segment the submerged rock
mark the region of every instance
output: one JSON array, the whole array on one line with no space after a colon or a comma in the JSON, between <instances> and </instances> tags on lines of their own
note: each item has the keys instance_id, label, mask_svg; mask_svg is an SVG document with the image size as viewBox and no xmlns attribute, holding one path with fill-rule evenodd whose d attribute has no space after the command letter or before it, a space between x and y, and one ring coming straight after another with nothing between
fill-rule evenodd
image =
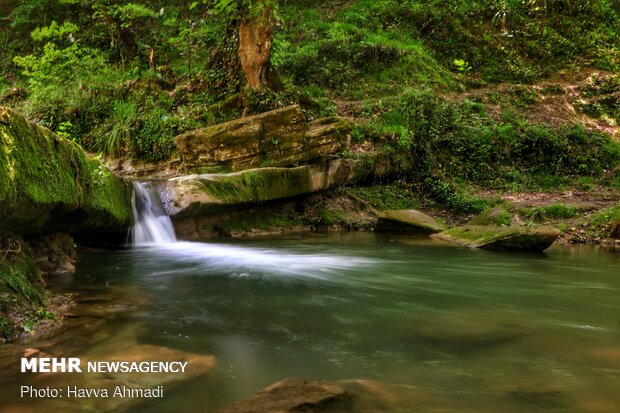
<instances>
[{"instance_id":1,"label":"submerged rock","mask_svg":"<svg viewBox=\"0 0 620 413\"><path fill-rule=\"evenodd\" d=\"M188 132L174 138L187 171L201 173L206 172L237 171L264 166L272 166L276 167L291 166L309 162L339 152L346 147L349 139L349 124L343 119L335 117L319 119L308 123L299 105L294 105L275 110Z\"/></svg>"},{"instance_id":2,"label":"submerged rock","mask_svg":"<svg viewBox=\"0 0 620 413\"><path fill-rule=\"evenodd\" d=\"M478 314L452 314L433 318L433 321L425 320L417 321L413 332L414 339L438 349L458 354L482 352L515 342L527 336L529 332L526 327L513 320L506 320L482 313Z\"/></svg>"},{"instance_id":3,"label":"submerged rock","mask_svg":"<svg viewBox=\"0 0 620 413\"><path fill-rule=\"evenodd\" d=\"M535 251L542 251L548 248L560 236L560 232L557 228L545 226L535 227L502 227L490 225L483 226L469 225L453 228L434 235L433 236L440 239L457 243L466 246L494 250Z\"/></svg>"},{"instance_id":4,"label":"submerged rock","mask_svg":"<svg viewBox=\"0 0 620 413\"><path fill-rule=\"evenodd\" d=\"M48 129L26 121L24 117L7 108L0 107L0 213L0 228L22 234L63 231L70 232L83 232L123 230L130 226L132 222L130 203L131 191L129 186L113 174L96 160L87 156L78 144L55 134Z\"/></svg>"},{"instance_id":5,"label":"submerged rock","mask_svg":"<svg viewBox=\"0 0 620 413\"><path fill-rule=\"evenodd\" d=\"M377 231L408 233L431 234L446 230L447 226L434 218L417 210L410 209L408 210L392 210L384 211L379 217L377 227Z\"/></svg>"},{"instance_id":6,"label":"submerged rock","mask_svg":"<svg viewBox=\"0 0 620 413\"><path fill-rule=\"evenodd\" d=\"M304 412L308 413L319 412L345 412L352 411L352 396L344 388L337 384L317 380L295 379L285 379L270 386L248 399L218 410L218 413L291 413Z\"/></svg>"}]
</instances>

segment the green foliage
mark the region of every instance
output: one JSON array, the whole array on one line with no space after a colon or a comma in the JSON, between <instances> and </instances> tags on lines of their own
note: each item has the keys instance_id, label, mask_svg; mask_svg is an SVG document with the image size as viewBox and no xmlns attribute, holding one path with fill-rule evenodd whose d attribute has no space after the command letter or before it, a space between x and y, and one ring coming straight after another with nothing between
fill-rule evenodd
<instances>
[{"instance_id":1,"label":"green foliage","mask_svg":"<svg viewBox=\"0 0 620 413\"><path fill-rule=\"evenodd\" d=\"M79 142L79 138L75 132L75 128L73 124L69 121L64 121L59 124L56 133L60 136L64 138L78 142Z\"/></svg>"},{"instance_id":2,"label":"green foliage","mask_svg":"<svg viewBox=\"0 0 620 413\"><path fill-rule=\"evenodd\" d=\"M252 88L246 88L244 91L244 95L245 99L244 106L248 107L254 113L260 113L284 107L290 105L300 103L299 93L293 89L287 89L277 92L271 89L265 88L260 88L256 89Z\"/></svg>"},{"instance_id":3,"label":"green foliage","mask_svg":"<svg viewBox=\"0 0 620 413\"><path fill-rule=\"evenodd\" d=\"M375 208L382 210L391 210L415 208L419 207L416 190L403 181L398 181L391 184L355 187L351 188L351 192L355 195L369 202Z\"/></svg>"},{"instance_id":4,"label":"green foliage","mask_svg":"<svg viewBox=\"0 0 620 413\"><path fill-rule=\"evenodd\" d=\"M230 19L235 19L246 18L249 16L255 16L261 13L266 7L276 12L278 9L278 0L212 0L211 5L212 9L215 14L221 14L225 15Z\"/></svg>"},{"instance_id":5,"label":"green foliage","mask_svg":"<svg viewBox=\"0 0 620 413\"><path fill-rule=\"evenodd\" d=\"M505 209L501 207L495 207L479 215L470 221L469 220L468 225L490 225L507 226L511 225L512 220L510 212Z\"/></svg>"},{"instance_id":6,"label":"green foliage","mask_svg":"<svg viewBox=\"0 0 620 413\"><path fill-rule=\"evenodd\" d=\"M589 235L601 238L608 238L610 234L611 224L616 220L620 220L620 205L613 206L603 209L589 216L583 220L583 224L587 224Z\"/></svg>"},{"instance_id":7,"label":"green foliage","mask_svg":"<svg viewBox=\"0 0 620 413\"><path fill-rule=\"evenodd\" d=\"M319 220L319 225L330 226L339 225L346 222L346 214L342 211L336 210L336 211L323 208L318 212Z\"/></svg>"},{"instance_id":8,"label":"green foliage","mask_svg":"<svg viewBox=\"0 0 620 413\"><path fill-rule=\"evenodd\" d=\"M620 206L615 206L613 207L607 208L596 213L590 218L590 222L595 226L600 226L609 225L613 221L620 218Z\"/></svg>"},{"instance_id":9,"label":"green foliage","mask_svg":"<svg viewBox=\"0 0 620 413\"><path fill-rule=\"evenodd\" d=\"M563 218L567 219L572 218L577 215L577 211L575 207L572 207L561 204L556 204L545 207L545 215L551 218L556 218L558 219Z\"/></svg>"},{"instance_id":10,"label":"green foliage","mask_svg":"<svg viewBox=\"0 0 620 413\"><path fill-rule=\"evenodd\" d=\"M481 213L493 205L496 201L481 198L469 195L465 192L455 187L445 180L440 178L427 178L424 182L425 186L426 196L455 213Z\"/></svg>"},{"instance_id":11,"label":"green foliage","mask_svg":"<svg viewBox=\"0 0 620 413\"><path fill-rule=\"evenodd\" d=\"M449 72L440 66L418 38L400 28L386 27L376 21L377 10L374 4L384 6L393 2L372 3L365 1L351 3L333 13L324 13L318 8L296 3L284 3L282 11L285 29L276 36L276 43L285 43L287 53L281 57L280 70L296 84L330 89L336 95L351 99L362 99L368 97L395 94L407 86L435 84L451 88L455 83ZM285 25L288 21L296 24Z\"/></svg>"},{"instance_id":12,"label":"green foliage","mask_svg":"<svg viewBox=\"0 0 620 413\"><path fill-rule=\"evenodd\" d=\"M0 338L2 338L6 339L10 338L15 334L14 327L10 321L4 316L0 316Z\"/></svg>"},{"instance_id":13,"label":"green foliage","mask_svg":"<svg viewBox=\"0 0 620 413\"><path fill-rule=\"evenodd\" d=\"M97 147L101 153L107 156L115 156L120 154L126 147L131 139L131 133L137 121L137 108L134 102L128 101L114 101L111 119L111 130L106 135L101 135L101 139L97 140Z\"/></svg>"},{"instance_id":14,"label":"green foliage","mask_svg":"<svg viewBox=\"0 0 620 413\"><path fill-rule=\"evenodd\" d=\"M581 89L582 94L586 99L578 101L576 106L584 113L589 116L603 119L612 125L616 125L620 124L620 100L618 96L620 95L620 76L616 74L604 76L595 74L588 81Z\"/></svg>"},{"instance_id":15,"label":"green foliage","mask_svg":"<svg viewBox=\"0 0 620 413\"><path fill-rule=\"evenodd\" d=\"M470 65L465 60L461 59L454 59L453 64L457 71L462 74L468 74L472 69Z\"/></svg>"},{"instance_id":16,"label":"green foliage","mask_svg":"<svg viewBox=\"0 0 620 413\"><path fill-rule=\"evenodd\" d=\"M482 105L468 101L456 104L443 101L432 92L421 92L413 91L404 95L397 101L390 103L392 107L366 126L370 136L382 136L393 142L399 156L409 153L413 167L412 174L422 180L442 174L453 179L457 178L499 187L508 187L513 183L537 177L541 183L552 181L558 176L600 176L620 162L620 145L607 134L589 130L579 125L569 126L556 130L546 125L528 125L515 116L508 117L504 122L499 122L487 116ZM438 193L446 192L439 187Z\"/></svg>"},{"instance_id":17,"label":"green foliage","mask_svg":"<svg viewBox=\"0 0 620 413\"><path fill-rule=\"evenodd\" d=\"M36 41L53 40L58 40L64 37L67 37L72 35L78 31L78 26L70 22L65 22L61 25L58 25L57 21L53 21L49 26L36 28L31 34L32 39Z\"/></svg>"},{"instance_id":18,"label":"green foliage","mask_svg":"<svg viewBox=\"0 0 620 413\"><path fill-rule=\"evenodd\" d=\"M577 210L575 207L567 206L563 204L554 204L549 206L539 207L535 207L525 212L525 216L534 221L542 221L546 219L567 219L574 218L577 214Z\"/></svg>"},{"instance_id":19,"label":"green foliage","mask_svg":"<svg viewBox=\"0 0 620 413\"><path fill-rule=\"evenodd\" d=\"M488 2L466 2L458 0L420 2L415 0L401 1L384 0L372 2L366 1L352 2L335 17L350 22L359 27L403 33L409 37L423 40L444 67L459 70L453 63L457 60L465 62L486 80L495 81L532 81L560 69L564 69L573 62L593 63L607 69L618 66L618 29L620 25L617 13L611 1L581 2L578 7L572 2L544 2L546 6L534 1L497 0Z\"/></svg>"},{"instance_id":20,"label":"green foliage","mask_svg":"<svg viewBox=\"0 0 620 413\"><path fill-rule=\"evenodd\" d=\"M38 284L39 279L38 270L32 259L26 256L22 252L16 253L3 253L3 257L0 263L0 292L7 291L14 295L20 300L32 306L40 306L44 304L46 300L46 293ZM9 242L4 244L7 248L18 244Z\"/></svg>"},{"instance_id":21,"label":"green foliage","mask_svg":"<svg viewBox=\"0 0 620 413\"><path fill-rule=\"evenodd\" d=\"M31 118L93 150L120 157L125 155L161 159L174 153L171 134L231 118L235 110L208 110L242 88L236 51L238 35L233 23L259 14L264 7L273 7L279 22L272 49L272 65L277 67L287 86L284 92L258 91L247 96L256 113L298 101L312 109L311 116L333 114L337 106L330 99L368 102L362 110L368 118L380 118L354 128L354 140L389 141L391 150L402 164L413 164L410 152L425 159L436 149L443 157L440 163L459 179L483 180L489 170L499 167L498 184L517 187L527 185L553 185L561 169L596 174L607 167L583 161L563 159L556 167L533 172L525 163L526 135L533 143L557 149L585 132L545 132L544 128L530 128L516 121L492 122L471 102L457 109L430 102L415 109L411 89L457 90L461 81L469 85L479 81L530 81L561 71L573 70L577 65L591 65L609 70L617 69L620 59L619 18L610 0L580 2L561 0L495 0L490 2L359 0L335 4L305 1L214 0L158 2L105 0L28 0L9 7L9 18L0 24L0 69L8 81L0 80L0 89L26 85L29 93L16 98L16 104ZM579 108L585 113L618 123L617 81L594 79L590 99ZM536 103L531 88L515 87L510 96L518 109ZM131 102L136 111L129 120L117 113L118 102ZM446 133L453 139L430 139L427 151L418 136ZM457 166L469 149L479 163L478 172L469 167L474 161ZM417 109L429 110L434 120L414 122ZM423 163L415 168L424 170L425 179L435 166ZM546 135L563 136L564 142L554 146ZM510 156L492 151L497 142ZM308 95L298 94L292 85L300 86ZM410 110L395 110L396 101ZM458 156L446 165L451 150ZM541 93L560 93L549 86ZM508 168L510 159L521 163ZM18 67L23 78L14 77Z\"/></svg>"}]
</instances>

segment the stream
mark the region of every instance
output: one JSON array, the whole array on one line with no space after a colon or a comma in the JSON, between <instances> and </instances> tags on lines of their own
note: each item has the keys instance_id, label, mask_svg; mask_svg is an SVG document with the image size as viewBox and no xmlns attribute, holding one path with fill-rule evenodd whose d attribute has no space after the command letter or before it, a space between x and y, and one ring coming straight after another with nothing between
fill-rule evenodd
<instances>
[{"instance_id":1,"label":"stream","mask_svg":"<svg viewBox=\"0 0 620 413\"><path fill-rule=\"evenodd\" d=\"M133 247L125 250L82 252L76 276L53 283L54 290L80 294L74 327L53 338L25 343L47 353L77 357L87 354L99 356L125 343L215 357L217 363L212 370L178 386L170 386L164 398L122 407L128 411L175 412L211 412L221 406L246 398L283 378L296 377L341 380L362 379L391 386L393 398L402 398L399 411L450 412L620 412L620 255L592 247L554 247L545 254L499 253L451 246L425 238L380 236L370 233L343 234L312 234L264 239L174 243ZM23 411L44 401L17 398L18 384L38 381L37 377L14 374L2 378L0 393L9 411ZM85 410L85 400L45 400L45 412ZM70 375L55 375L44 383L55 383ZM89 402L89 409L108 409Z\"/></svg>"}]
</instances>

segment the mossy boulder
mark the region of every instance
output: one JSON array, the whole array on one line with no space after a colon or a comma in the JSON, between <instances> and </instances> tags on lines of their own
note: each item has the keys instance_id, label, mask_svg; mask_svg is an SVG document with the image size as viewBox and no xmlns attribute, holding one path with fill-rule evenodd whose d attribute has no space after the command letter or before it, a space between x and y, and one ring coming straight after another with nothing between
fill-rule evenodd
<instances>
[{"instance_id":1,"label":"mossy boulder","mask_svg":"<svg viewBox=\"0 0 620 413\"><path fill-rule=\"evenodd\" d=\"M492 208L469 221L468 225L494 225L507 226L511 224L511 216L509 212L504 208L500 206Z\"/></svg>"},{"instance_id":2,"label":"mossy boulder","mask_svg":"<svg viewBox=\"0 0 620 413\"><path fill-rule=\"evenodd\" d=\"M533 251L542 251L548 248L560 236L560 232L557 228L545 226L533 227L503 227L491 225L468 225L454 228L432 235L440 239L457 243L466 246L492 250Z\"/></svg>"},{"instance_id":3,"label":"mossy boulder","mask_svg":"<svg viewBox=\"0 0 620 413\"><path fill-rule=\"evenodd\" d=\"M129 185L114 175L98 161L88 156L78 144L57 135L45 128L29 122L22 116L7 108L0 107L0 203L0 228L21 234L63 232L91 232L120 230L129 227L132 222L130 203L131 190Z\"/></svg>"},{"instance_id":4,"label":"mossy boulder","mask_svg":"<svg viewBox=\"0 0 620 413\"><path fill-rule=\"evenodd\" d=\"M282 168L268 167L225 174L203 174L189 175L170 179L157 184L157 190L167 213L174 219L196 216L233 209L326 190L349 182L352 176L352 165L345 160L338 159L327 163L290 168Z\"/></svg>"},{"instance_id":5,"label":"mossy boulder","mask_svg":"<svg viewBox=\"0 0 620 413\"><path fill-rule=\"evenodd\" d=\"M307 121L303 112L297 104L275 110L188 132L174 138L178 148L186 171L200 173L226 170L237 171L264 166L281 167L294 166L330 156L343 150L348 145L350 125L344 119L333 117L319 119L312 122Z\"/></svg>"},{"instance_id":6,"label":"mossy boulder","mask_svg":"<svg viewBox=\"0 0 620 413\"><path fill-rule=\"evenodd\" d=\"M377 224L377 231L388 232L408 233L413 234L431 234L440 232L446 230L447 226L429 215L413 209L406 210L391 210L385 211L379 216Z\"/></svg>"}]
</instances>

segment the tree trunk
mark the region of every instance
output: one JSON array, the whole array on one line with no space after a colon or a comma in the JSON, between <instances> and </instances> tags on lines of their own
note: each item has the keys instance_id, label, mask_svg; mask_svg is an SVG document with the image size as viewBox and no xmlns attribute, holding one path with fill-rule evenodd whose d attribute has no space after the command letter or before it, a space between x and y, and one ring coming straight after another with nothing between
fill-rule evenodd
<instances>
[{"instance_id":1,"label":"tree trunk","mask_svg":"<svg viewBox=\"0 0 620 413\"><path fill-rule=\"evenodd\" d=\"M270 87L269 76L269 64L271 48L276 25L276 21L274 13L273 7L269 6L263 6L259 13L254 16L249 16L242 20L239 25L239 42L238 53L241 65L246 78L246 85L255 89L263 87Z\"/></svg>"}]
</instances>

